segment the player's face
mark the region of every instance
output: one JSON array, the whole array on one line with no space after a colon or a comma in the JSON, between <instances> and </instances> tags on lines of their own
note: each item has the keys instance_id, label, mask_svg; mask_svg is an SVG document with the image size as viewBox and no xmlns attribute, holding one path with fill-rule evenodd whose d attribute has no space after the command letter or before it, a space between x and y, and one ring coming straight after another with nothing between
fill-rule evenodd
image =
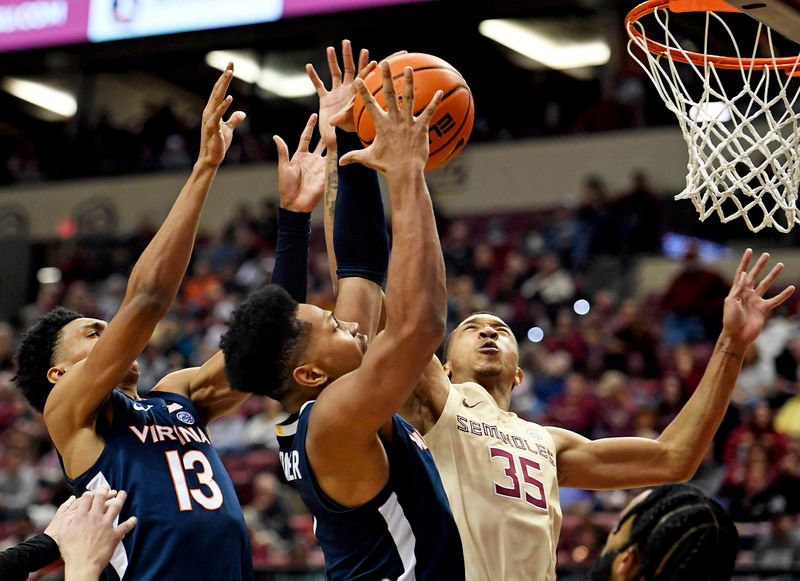
<instances>
[{"instance_id":1,"label":"player's face","mask_svg":"<svg viewBox=\"0 0 800 581\"><path fill-rule=\"evenodd\" d=\"M305 359L317 366L331 379L335 379L352 371L360 366L367 344L367 336L358 333L359 327L357 323L340 321L335 316L333 312L321 309L313 305L301 304L298 308L297 318L310 324L309 338L305 354Z\"/></svg>"},{"instance_id":2,"label":"player's face","mask_svg":"<svg viewBox=\"0 0 800 581\"><path fill-rule=\"evenodd\" d=\"M489 376L506 374L515 375L518 365L519 353L516 339L507 324L497 317L489 314L479 314L466 318L454 331L450 340L447 361L449 367L455 376Z\"/></svg>"},{"instance_id":3,"label":"player's face","mask_svg":"<svg viewBox=\"0 0 800 581\"><path fill-rule=\"evenodd\" d=\"M632 509L644 499L651 492L648 490L634 498L623 510L620 516L619 524L608 535L606 544L597 562L592 569L589 576L590 581L620 581L633 579L638 571L639 565L639 559L635 547L625 547L631 536L632 528L636 517L626 518Z\"/></svg>"},{"instance_id":4,"label":"player's face","mask_svg":"<svg viewBox=\"0 0 800 581\"><path fill-rule=\"evenodd\" d=\"M107 325L106 321L88 318L79 318L67 324L62 329L58 348L56 366L63 367L64 371L73 365L87 358L99 339L105 331ZM135 387L139 377L139 368L138 363L134 361L125 377L120 382L120 387Z\"/></svg>"}]
</instances>

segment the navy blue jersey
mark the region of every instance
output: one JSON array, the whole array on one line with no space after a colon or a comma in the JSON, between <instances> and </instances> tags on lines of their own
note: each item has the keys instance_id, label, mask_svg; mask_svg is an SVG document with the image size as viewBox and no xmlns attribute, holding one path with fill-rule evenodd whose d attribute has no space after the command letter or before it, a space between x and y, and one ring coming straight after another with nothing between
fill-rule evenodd
<instances>
[{"instance_id":1,"label":"navy blue jersey","mask_svg":"<svg viewBox=\"0 0 800 581\"><path fill-rule=\"evenodd\" d=\"M288 482L297 490L315 519L315 532L325 557L327 579L335 580L421 580L453 581L465 579L464 563L460 537L434 461L421 435L407 422L398 415L393 416L393 435L391 444L384 442L390 467L390 476L387 485L374 499L356 509L343 507L326 496L317 483L307 457L305 443L313 402L307 402L292 423L278 426L281 464Z\"/></svg>"},{"instance_id":2,"label":"navy blue jersey","mask_svg":"<svg viewBox=\"0 0 800 581\"><path fill-rule=\"evenodd\" d=\"M111 425L101 431L106 444L97 462L81 476L69 481L77 494L103 486L127 491L128 499L119 518L124 520L133 515L138 519L136 527L117 547L108 569L109 580L164 581L204 580L215 581L249 581L253 579L252 559L245 522L233 484L199 420L198 412L188 398L173 393L151 392L147 398L135 401L116 389L112 394L113 416Z\"/></svg>"}]
</instances>

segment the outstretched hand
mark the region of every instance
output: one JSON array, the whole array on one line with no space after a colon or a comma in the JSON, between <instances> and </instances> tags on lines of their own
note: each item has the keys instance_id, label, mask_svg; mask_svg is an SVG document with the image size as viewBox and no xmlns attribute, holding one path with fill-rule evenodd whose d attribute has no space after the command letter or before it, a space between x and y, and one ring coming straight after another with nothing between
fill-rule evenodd
<instances>
[{"instance_id":1,"label":"outstretched hand","mask_svg":"<svg viewBox=\"0 0 800 581\"><path fill-rule=\"evenodd\" d=\"M198 162L216 167L221 164L232 141L234 129L243 123L246 117L245 113L241 111L234 112L227 121L221 120L233 101L232 96L226 94L233 77L233 63L229 63L226 69L215 84L207 104L203 112L202 121L200 150Z\"/></svg>"},{"instance_id":2,"label":"outstretched hand","mask_svg":"<svg viewBox=\"0 0 800 581\"><path fill-rule=\"evenodd\" d=\"M362 79L356 79L354 83L359 95L363 99L367 111L374 121L376 132L375 140L365 149L347 152L340 160L341 165L359 163L386 174L392 173L396 169L403 171L424 169L429 155L429 138L428 134L430 122L442 98L442 91L438 90L423 111L418 117L414 117L414 86L413 69L409 67L404 68L404 93L401 101L396 97L390 66L387 61L380 62L387 111L382 110Z\"/></svg>"},{"instance_id":3,"label":"outstretched hand","mask_svg":"<svg viewBox=\"0 0 800 581\"><path fill-rule=\"evenodd\" d=\"M69 517L68 528L69 534L62 534L57 542L66 565L66 577L68 581L96 578L110 560L117 546L125 536L132 531L136 524L136 518L132 517L121 523L116 522L128 496L124 491L110 491L105 487L96 491L87 491L68 508L67 513Z\"/></svg>"},{"instance_id":4,"label":"outstretched hand","mask_svg":"<svg viewBox=\"0 0 800 581\"><path fill-rule=\"evenodd\" d=\"M737 269L732 287L725 301L723 319L723 329L730 337L746 346L752 343L759 335L770 312L785 302L795 292L795 287L791 285L772 298L765 299L764 296L783 269L783 263L778 262L764 278L756 285L758 279L765 267L770 257L768 253L763 253L756 262L752 270L748 271L753 252L748 248L744 253Z\"/></svg>"},{"instance_id":5,"label":"outstretched hand","mask_svg":"<svg viewBox=\"0 0 800 581\"><path fill-rule=\"evenodd\" d=\"M320 103L319 116L320 133L327 147L331 148L335 142L335 125L348 132L355 132L356 128L353 118L353 109L355 93L353 83L355 78L364 79L376 66L376 61L369 61L369 53L367 49L361 49L359 56L357 70L353 58L352 47L350 41L345 39L342 43L342 62L344 69L344 76L340 68L334 47L328 47L326 52L329 69L331 76L331 90L326 89L312 64L306 64L306 71L318 94Z\"/></svg>"},{"instance_id":6,"label":"outstretched hand","mask_svg":"<svg viewBox=\"0 0 800 581\"><path fill-rule=\"evenodd\" d=\"M276 135L272 137L278 149L278 176L280 200L280 207L294 212L311 212L320 200L324 192L326 171L326 159L322 154L325 149L325 144L321 138L314 150L310 152L310 144L317 119L317 114L312 114L309 119L301 135L299 143L294 155L290 158L288 147L282 138Z\"/></svg>"}]
</instances>

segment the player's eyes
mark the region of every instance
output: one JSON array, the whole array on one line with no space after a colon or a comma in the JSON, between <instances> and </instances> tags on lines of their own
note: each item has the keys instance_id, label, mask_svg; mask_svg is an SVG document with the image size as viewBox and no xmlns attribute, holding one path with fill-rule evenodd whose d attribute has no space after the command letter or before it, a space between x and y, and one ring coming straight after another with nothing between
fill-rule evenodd
<instances>
[{"instance_id":1,"label":"player's eyes","mask_svg":"<svg viewBox=\"0 0 800 581\"><path fill-rule=\"evenodd\" d=\"M497 328L498 333L499 332L507 335L511 333L510 332L507 328L499 327L501 328Z\"/></svg>"},{"instance_id":2,"label":"player's eyes","mask_svg":"<svg viewBox=\"0 0 800 581\"><path fill-rule=\"evenodd\" d=\"M97 331L93 331L87 336L92 337L99 337L99 332Z\"/></svg>"}]
</instances>

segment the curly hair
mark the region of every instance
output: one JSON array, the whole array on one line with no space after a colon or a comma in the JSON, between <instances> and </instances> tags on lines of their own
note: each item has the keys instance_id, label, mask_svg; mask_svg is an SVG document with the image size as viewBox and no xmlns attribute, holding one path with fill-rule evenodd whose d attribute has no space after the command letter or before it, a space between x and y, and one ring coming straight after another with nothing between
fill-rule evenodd
<instances>
[{"instance_id":1,"label":"curly hair","mask_svg":"<svg viewBox=\"0 0 800 581\"><path fill-rule=\"evenodd\" d=\"M731 579L739 546L739 535L732 520L718 503L704 495L698 488L683 483L657 487L638 505L631 510L636 516L631 529L630 542L637 545L641 557L638 578L654 581L721 581Z\"/></svg>"},{"instance_id":2,"label":"curly hair","mask_svg":"<svg viewBox=\"0 0 800 581\"><path fill-rule=\"evenodd\" d=\"M18 371L13 379L24 394L33 408L42 413L53 385L47 377L47 372L52 366L54 353L59 344L63 327L74 320L82 318L82 314L59 307L46 314L34 325L27 330L16 353L16 358Z\"/></svg>"},{"instance_id":3,"label":"curly hair","mask_svg":"<svg viewBox=\"0 0 800 581\"><path fill-rule=\"evenodd\" d=\"M298 304L284 289L275 285L269 285L250 294L233 312L226 332L221 339L220 346L225 356L225 374L231 386L235 390L263 395L281 401L288 390L292 372L297 365L307 339L310 324L298 321L296 317Z\"/></svg>"}]
</instances>

